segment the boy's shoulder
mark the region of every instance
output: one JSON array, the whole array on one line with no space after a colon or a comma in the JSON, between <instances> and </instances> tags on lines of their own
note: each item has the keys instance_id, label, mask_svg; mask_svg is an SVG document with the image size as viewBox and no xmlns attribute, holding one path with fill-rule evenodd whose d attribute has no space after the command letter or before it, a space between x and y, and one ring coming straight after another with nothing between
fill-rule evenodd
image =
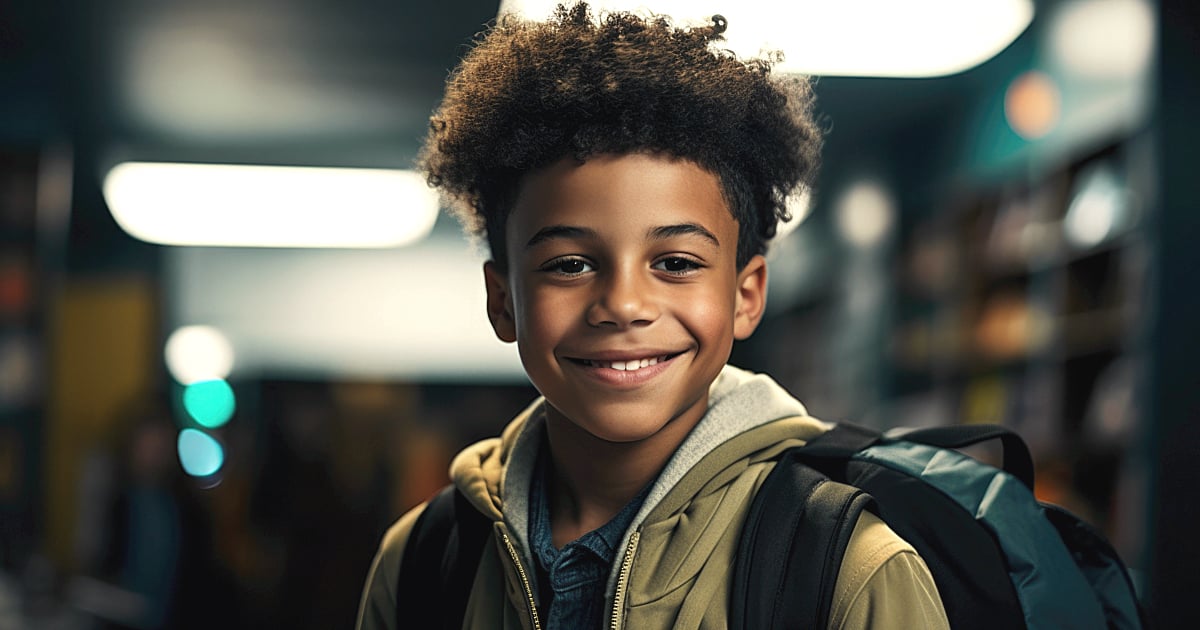
<instances>
[{"instance_id":1,"label":"boy's shoulder","mask_svg":"<svg viewBox=\"0 0 1200 630\"><path fill-rule=\"evenodd\" d=\"M415 524L425 508L424 503L407 512L391 525L384 535L372 563L360 602L356 628L364 630L391 629L395 627L397 601L396 597L402 557Z\"/></svg>"},{"instance_id":2,"label":"boy's shoulder","mask_svg":"<svg viewBox=\"0 0 1200 630\"><path fill-rule=\"evenodd\" d=\"M913 547L873 513L864 511L855 526L840 568L831 604L828 628L944 628L949 626L935 582L925 562Z\"/></svg>"}]
</instances>

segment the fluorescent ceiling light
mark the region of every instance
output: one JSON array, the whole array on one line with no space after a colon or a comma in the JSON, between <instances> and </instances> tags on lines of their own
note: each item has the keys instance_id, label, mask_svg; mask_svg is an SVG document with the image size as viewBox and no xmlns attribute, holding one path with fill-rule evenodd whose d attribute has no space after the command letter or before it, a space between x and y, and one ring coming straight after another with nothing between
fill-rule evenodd
<instances>
[{"instance_id":1,"label":"fluorescent ceiling light","mask_svg":"<svg viewBox=\"0 0 1200 630\"><path fill-rule=\"evenodd\" d=\"M128 234L147 242L170 245L241 246L252 247L393 247L414 243L429 234L436 220L439 206L437 193L428 187L420 173L403 170L128 162L113 167L104 179L104 195L113 218Z\"/></svg>"},{"instance_id":2,"label":"fluorescent ceiling light","mask_svg":"<svg viewBox=\"0 0 1200 630\"><path fill-rule=\"evenodd\" d=\"M1033 0L731 0L595 0L589 3L597 14L612 10L629 10L641 13L650 12L672 16L678 24L707 23L713 14L722 14L730 23L722 45L744 58L759 56L762 51L783 51L786 60L775 66L777 71L829 76L914 77L944 76L967 70L995 56L1015 40L1031 22L1034 12ZM499 13L513 12L539 21L551 15L559 0L502 0Z\"/></svg>"}]
</instances>

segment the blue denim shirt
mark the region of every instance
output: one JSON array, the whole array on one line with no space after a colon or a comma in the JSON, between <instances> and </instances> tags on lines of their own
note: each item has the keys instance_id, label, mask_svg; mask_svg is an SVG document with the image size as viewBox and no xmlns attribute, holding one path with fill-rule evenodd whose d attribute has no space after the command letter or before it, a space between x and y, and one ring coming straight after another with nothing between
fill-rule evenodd
<instances>
[{"instance_id":1,"label":"blue denim shirt","mask_svg":"<svg viewBox=\"0 0 1200 630\"><path fill-rule=\"evenodd\" d=\"M605 525L565 545L561 550L554 547L552 539L549 504L546 492L549 486L549 453L544 447L538 458L530 489L529 537L535 558L540 615L547 629L601 629L606 620L605 591L608 577L624 533L641 507L652 484L648 484L639 494Z\"/></svg>"}]
</instances>

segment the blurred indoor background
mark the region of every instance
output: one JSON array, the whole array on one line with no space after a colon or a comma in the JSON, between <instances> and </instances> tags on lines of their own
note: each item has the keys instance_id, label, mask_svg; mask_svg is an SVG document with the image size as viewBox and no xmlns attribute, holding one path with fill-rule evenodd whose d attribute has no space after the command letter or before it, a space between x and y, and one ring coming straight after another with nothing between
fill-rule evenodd
<instances>
[{"instance_id":1,"label":"blurred indoor background","mask_svg":"<svg viewBox=\"0 0 1200 630\"><path fill-rule=\"evenodd\" d=\"M534 396L511 349L492 338L482 303L481 256L409 170L449 69L500 6L498 0L108 0L0 0L0 628L204 627L343 628L352 626L358 594L380 536L391 520L441 487L456 449L495 432ZM1199 344L1200 42L1196 5L1188 0L1011 0L1003 2L738 2L685 2L694 16L727 14L731 41L757 20L775 25L767 44L784 49L789 69L813 74L827 137L823 172L770 254L770 313L754 338L735 347L733 363L772 374L820 417L882 426L998 422L1020 431L1035 452L1039 497L1067 506L1104 531L1131 567L1164 628L1193 627L1200 416Z\"/></svg>"}]
</instances>

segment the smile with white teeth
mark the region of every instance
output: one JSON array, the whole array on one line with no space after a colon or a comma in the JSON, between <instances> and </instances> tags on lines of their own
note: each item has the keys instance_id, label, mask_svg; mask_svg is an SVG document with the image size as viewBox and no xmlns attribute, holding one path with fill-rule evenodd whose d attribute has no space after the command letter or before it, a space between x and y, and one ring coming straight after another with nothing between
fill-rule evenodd
<instances>
[{"instance_id":1,"label":"smile with white teeth","mask_svg":"<svg viewBox=\"0 0 1200 630\"><path fill-rule=\"evenodd\" d=\"M614 361L608 362L604 361L582 360L583 363L591 367L596 367L612 369L619 371L633 371L655 365L662 361L668 360L669 356L662 356L622 361Z\"/></svg>"}]
</instances>

